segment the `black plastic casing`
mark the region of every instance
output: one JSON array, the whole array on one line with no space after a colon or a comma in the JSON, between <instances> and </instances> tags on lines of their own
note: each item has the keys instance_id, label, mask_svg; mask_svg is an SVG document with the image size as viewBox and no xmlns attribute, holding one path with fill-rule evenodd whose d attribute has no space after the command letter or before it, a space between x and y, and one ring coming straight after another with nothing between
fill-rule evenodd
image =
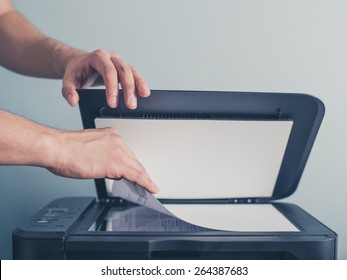
<instances>
[{"instance_id":1,"label":"black plastic casing","mask_svg":"<svg viewBox=\"0 0 347 280\"><path fill-rule=\"evenodd\" d=\"M152 90L150 97L145 99L139 98L137 110L130 110L125 106L122 92L120 92L119 106L115 109L108 107L104 90L79 90L80 98L79 104L84 128L95 128L94 118L179 119L183 121L187 119L250 120L293 120L293 125L272 197L250 197L238 198L228 197L220 199L162 199L162 203L176 203L180 204L195 203L211 204L216 203L240 203L244 204L269 203L275 207L301 231L297 232L249 232L211 231L196 233L120 232L104 232L88 230L112 207L131 207L131 204L118 198L107 196L104 178L95 180L98 202L91 198L63 198L49 204L46 209L53 203L60 205L80 205L81 213L74 215L74 221L58 235L53 230L41 231L31 225L32 219L25 225L16 229L13 234L13 256L17 259L47 259L51 258L66 259L337 259L337 234L296 205L276 201L291 195L297 187L324 115L324 105L319 99L306 94L227 92L175 91ZM41 217L42 213L35 215Z\"/></svg>"}]
</instances>

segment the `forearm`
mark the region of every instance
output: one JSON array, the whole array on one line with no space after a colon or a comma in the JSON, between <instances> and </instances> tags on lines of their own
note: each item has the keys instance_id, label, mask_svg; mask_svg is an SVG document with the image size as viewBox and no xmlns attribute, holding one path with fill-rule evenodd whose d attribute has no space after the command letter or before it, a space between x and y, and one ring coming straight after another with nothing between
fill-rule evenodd
<instances>
[{"instance_id":1,"label":"forearm","mask_svg":"<svg viewBox=\"0 0 347 280\"><path fill-rule=\"evenodd\" d=\"M137 160L135 156L126 145L118 132L111 128L83 130L79 131L62 131L40 125L27 120L19 116L0 110L0 165L27 165L43 167L55 174L66 177L86 179L105 178L124 178L136 183L145 188L151 192L157 192L158 189L151 179L141 163Z\"/></svg>"},{"instance_id":2,"label":"forearm","mask_svg":"<svg viewBox=\"0 0 347 280\"><path fill-rule=\"evenodd\" d=\"M27 165L38 166L48 168L52 167L54 160L55 162L57 148L62 137L61 133L57 130L37 124L19 116L0 110L0 165Z\"/></svg>"},{"instance_id":3,"label":"forearm","mask_svg":"<svg viewBox=\"0 0 347 280\"><path fill-rule=\"evenodd\" d=\"M11 70L25 75L48 78L55 78L59 79L63 78L67 63L73 58L85 52L72 48L46 36L33 26L18 12L13 9L0 16L0 65L1 65Z\"/></svg>"}]
</instances>

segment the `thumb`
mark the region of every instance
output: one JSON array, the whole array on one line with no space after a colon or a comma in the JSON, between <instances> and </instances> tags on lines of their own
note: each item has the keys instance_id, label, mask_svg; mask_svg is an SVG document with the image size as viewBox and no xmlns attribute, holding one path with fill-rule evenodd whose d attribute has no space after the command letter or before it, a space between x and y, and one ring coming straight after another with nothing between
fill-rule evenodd
<instances>
[{"instance_id":1,"label":"thumb","mask_svg":"<svg viewBox=\"0 0 347 280\"><path fill-rule=\"evenodd\" d=\"M62 94L63 96L71 106L76 106L78 104L79 100L79 96L74 86L68 86L64 85L62 89Z\"/></svg>"}]
</instances>

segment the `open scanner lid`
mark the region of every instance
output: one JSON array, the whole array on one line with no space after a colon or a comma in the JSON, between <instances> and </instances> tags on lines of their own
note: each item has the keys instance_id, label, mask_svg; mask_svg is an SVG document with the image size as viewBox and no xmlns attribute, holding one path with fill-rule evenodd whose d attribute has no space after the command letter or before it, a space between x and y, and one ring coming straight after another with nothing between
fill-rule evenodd
<instances>
[{"instance_id":1,"label":"open scanner lid","mask_svg":"<svg viewBox=\"0 0 347 280\"><path fill-rule=\"evenodd\" d=\"M289 196L296 190L324 114L324 105L320 100L312 96L303 94L238 92L178 91L152 90L150 97L138 99L138 109L130 110L125 106L122 91L117 109L108 108L104 89L81 89L79 105L84 128L112 126L116 128L161 189L157 196L161 200L199 201L226 200L232 202L246 202L275 200ZM116 198L110 191L113 180L105 179L95 179L96 186L99 200L104 201Z\"/></svg>"}]
</instances>

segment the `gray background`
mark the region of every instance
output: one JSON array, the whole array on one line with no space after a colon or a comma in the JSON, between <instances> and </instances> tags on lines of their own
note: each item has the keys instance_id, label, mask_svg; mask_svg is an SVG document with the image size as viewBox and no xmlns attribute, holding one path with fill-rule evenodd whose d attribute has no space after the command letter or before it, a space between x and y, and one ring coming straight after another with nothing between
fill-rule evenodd
<instances>
[{"instance_id":1,"label":"gray background","mask_svg":"<svg viewBox=\"0 0 347 280\"><path fill-rule=\"evenodd\" d=\"M17 8L32 22L46 34L76 47L91 51L99 47L116 51L129 63L136 67L146 78L152 89L189 89L200 90L300 92L310 93L323 100L326 106L326 115L297 191L287 200L299 205L339 234L339 258L347 259L346 186L346 148L347 138L346 123L347 85L346 81L347 67L347 1L340 0L328 1L310 0L274 1L231 1L173 0L73 1L64 0L56 1L14 1ZM11 230L50 201L58 197L81 195L96 195L92 180L75 180L57 177L44 170L32 167L0 167L0 259L11 259ZM60 93L61 82L24 77L0 68L1 101L0 108L22 115L32 120L51 126L64 129L82 129L78 108L70 108Z\"/></svg>"}]
</instances>

